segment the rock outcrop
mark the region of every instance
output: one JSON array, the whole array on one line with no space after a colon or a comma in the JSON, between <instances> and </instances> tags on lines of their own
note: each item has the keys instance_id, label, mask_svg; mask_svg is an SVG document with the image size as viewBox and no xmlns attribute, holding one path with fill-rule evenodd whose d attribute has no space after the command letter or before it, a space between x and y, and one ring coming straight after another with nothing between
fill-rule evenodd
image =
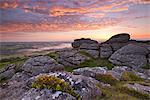
<instances>
[{"instance_id":1,"label":"rock outcrop","mask_svg":"<svg viewBox=\"0 0 150 100\"><path fill-rule=\"evenodd\" d=\"M90 58L84 55L82 55L76 50L63 50L59 52L58 51L58 56L57 61L63 65L66 66L70 66L75 67L79 65L85 61L89 59Z\"/></svg>"},{"instance_id":2,"label":"rock outcrop","mask_svg":"<svg viewBox=\"0 0 150 100\"><path fill-rule=\"evenodd\" d=\"M20 72L16 71L17 67L14 65L9 65L5 67L0 70L0 100L61 100L79 100L77 99L86 100L94 100L105 99L105 97L108 99L113 99L113 97L117 98L129 98L141 99L145 98L149 100L150 88L149 84L150 76L150 69L148 68L150 64L150 41L146 42L140 41L130 40L130 34L123 33L111 37L110 39L105 42L101 43L101 44L94 40L88 39L76 39L72 44L73 49L65 49L57 50L53 53L50 53L45 56L39 56L32 58L28 59L23 65L19 71ZM67 67L71 67L72 72L67 72ZM99 58L107 58L110 62L104 60ZM111 61L114 65L111 64L111 68L109 67ZM81 67L86 66L86 65L90 67L78 68ZM141 98L136 94L144 96ZM93 67L97 65L102 67ZM121 89L124 89L124 91L120 92ZM1 81L3 79L9 79L7 80ZM116 85L119 85L119 87L116 88ZM130 91L133 92L130 96ZM142 67L146 66L145 69ZM114 93L111 94L112 90Z\"/></svg>"},{"instance_id":3,"label":"rock outcrop","mask_svg":"<svg viewBox=\"0 0 150 100\"><path fill-rule=\"evenodd\" d=\"M72 42L72 47L75 48L79 48L82 44L86 43L87 44L97 44L98 42L94 40L92 40L89 38L82 38L80 39L75 39L73 43Z\"/></svg>"},{"instance_id":4,"label":"rock outcrop","mask_svg":"<svg viewBox=\"0 0 150 100\"><path fill-rule=\"evenodd\" d=\"M28 81L30 77L24 73L17 73L9 80L8 81L8 82L0 84L0 94L1 100L11 100L9 99L14 100L21 100L25 92L29 91L28 90L26 83L26 81Z\"/></svg>"},{"instance_id":5,"label":"rock outcrop","mask_svg":"<svg viewBox=\"0 0 150 100\"><path fill-rule=\"evenodd\" d=\"M76 100L76 98L71 95L67 93L61 92L62 91L53 92L52 90L46 89L41 89L43 90L39 89L31 88L33 89L31 89L25 93L25 94L22 98L22 100Z\"/></svg>"},{"instance_id":6,"label":"rock outcrop","mask_svg":"<svg viewBox=\"0 0 150 100\"><path fill-rule=\"evenodd\" d=\"M78 50L80 50L85 52L89 54L94 58L98 58L99 56L99 45L97 41L93 40L86 38L88 39L82 38L80 39L73 40L75 41L72 43L72 47Z\"/></svg>"},{"instance_id":7,"label":"rock outcrop","mask_svg":"<svg viewBox=\"0 0 150 100\"><path fill-rule=\"evenodd\" d=\"M87 68L89 67L81 68L73 70L73 74L77 75L81 75L89 77L96 78L96 76L100 74L103 75L107 75L108 74L115 78L117 80L121 80L122 74L123 72L127 71L131 71L131 69L126 66L113 66L115 67L111 70L109 70L105 67L99 67Z\"/></svg>"},{"instance_id":8,"label":"rock outcrop","mask_svg":"<svg viewBox=\"0 0 150 100\"><path fill-rule=\"evenodd\" d=\"M23 68L21 69L27 73L32 76L37 75L41 73L45 73L49 72L60 71L64 69L64 66L58 63L53 59L47 56L41 56L37 57L31 58L26 61L22 67Z\"/></svg>"},{"instance_id":9,"label":"rock outcrop","mask_svg":"<svg viewBox=\"0 0 150 100\"><path fill-rule=\"evenodd\" d=\"M115 42L120 43L128 42L130 38L130 35L126 33L120 33L122 34L118 34L113 36L108 40L105 42L110 43L117 43Z\"/></svg>"},{"instance_id":10,"label":"rock outcrop","mask_svg":"<svg viewBox=\"0 0 150 100\"><path fill-rule=\"evenodd\" d=\"M79 75L74 75L70 73L62 72L56 72L58 73L54 72L56 73L41 74L37 76L33 77L32 77L29 83L31 83L39 77L43 75L54 76L64 81L65 82L69 83L69 84L74 90L77 94L79 94L81 99L84 100L93 100L93 98L101 97L102 94L100 93L102 93L100 89L98 87L97 89L97 84L100 82L92 78ZM65 92L62 92L57 95L55 99L58 100L65 100L61 97L65 97L61 95L67 95L68 98L75 98L71 96ZM27 94L29 94L24 97L27 97L28 95L28 98L33 98L35 99L34 92L31 92L29 91L34 91L32 89L28 91ZM36 95L41 93L41 92L46 90L44 88L44 90L42 89L43 90L38 90L38 92L36 92L35 91ZM54 96L55 93L49 92L49 96ZM51 97L49 98L53 98L55 97ZM59 98L61 99L56 99ZM38 96L40 96L39 94Z\"/></svg>"},{"instance_id":11,"label":"rock outcrop","mask_svg":"<svg viewBox=\"0 0 150 100\"><path fill-rule=\"evenodd\" d=\"M148 86L146 86L136 83L132 84L126 84L125 86L129 88L130 89L134 89L136 91L147 94L150 94L150 87ZM149 96L149 98L150 98L150 97Z\"/></svg>"},{"instance_id":12,"label":"rock outcrop","mask_svg":"<svg viewBox=\"0 0 150 100\"><path fill-rule=\"evenodd\" d=\"M100 58L108 58L113 54L113 50L110 44L101 44L100 49Z\"/></svg>"},{"instance_id":13,"label":"rock outcrop","mask_svg":"<svg viewBox=\"0 0 150 100\"><path fill-rule=\"evenodd\" d=\"M116 65L122 65L129 66L134 68L138 68L142 66L145 66L147 64L147 60L146 55L149 54L149 51L145 48L139 45L132 44L128 44L130 45L125 46L118 50L113 54L111 56L109 59L109 61Z\"/></svg>"},{"instance_id":14,"label":"rock outcrop","mask_svg":"<svg viewBox=\"0 0 150 100\"><path fill-rule=\"evenodd\" d=\"M106 74L108 70L107 68L103 67L92 67L94 68L84 67L86 68L81 68L73 70L73 74L77 75L81 75L89 77L95 78L97 74Z\"/></svg>"},{"instance_id":15,"label":"rock outcrop","mask_svg":"<svg viewBox=\"0 0 150 100\"><path fill-rule=\"evenodd\" d=\"M108 58L116 51L122 47L128 44L130 37L130 35L126 33L120 33L122 34L118 34L113 36L108 40L105 42L100 44L100 58Z\"/></svg>"},{"instance_id":16,"label":"rock outcrop","mask_svg":"<svg viewBox=\"0 0 150 100\"><path fill-rule=\"evenodd\" d=\"M3 67L5 68L0 69L0 80L7 79L11 78L15 73L15 65L11 64L10 65Z\"/></svg>"}]
</instances>

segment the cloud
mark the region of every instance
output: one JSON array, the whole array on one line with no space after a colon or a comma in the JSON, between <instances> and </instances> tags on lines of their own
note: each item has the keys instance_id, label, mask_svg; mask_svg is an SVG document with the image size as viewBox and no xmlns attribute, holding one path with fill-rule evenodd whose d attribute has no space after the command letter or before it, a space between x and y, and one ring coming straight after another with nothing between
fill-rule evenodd
<instances>
[{"instance_id":1,"label":"cloud","mask_svg":"<svg viewBox=\"0 0 150 100\"><path fill-rule=\"evenodd\" d=\"M40 31L64 31L79 30L83 30L100 29L106 27L113 26L118 24L125 20L124 17L119 17L121 13L121 15L125 13L129 12L129 8L131 4L148 4L150 0L0 0L0 12L2 15L1 22L0 20L0 25L1 29L0 32L22 32L22 31L26 32L31 31L29 32Z\"/></svg>"}]
</instances>

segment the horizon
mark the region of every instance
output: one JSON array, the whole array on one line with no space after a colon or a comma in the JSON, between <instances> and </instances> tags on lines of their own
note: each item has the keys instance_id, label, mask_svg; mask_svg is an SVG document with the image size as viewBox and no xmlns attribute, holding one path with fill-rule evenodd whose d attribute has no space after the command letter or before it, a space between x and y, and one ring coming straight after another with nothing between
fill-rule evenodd
<instances>
[{"instance_id":1,"label":"horizon","mask_svg":"<svg viewBox=\"0 0 150 100\"><path fill-rule=\"evenodd\" d=\"M112 36L121 33L128 33L131 35L131 39L138 40L150 40L150 28L149 30L150 24L150 1L146 0L88 0L49 0L25 0L27 1L21 0L0 0L0 42L43 42L72 41L79 38L90 38L101 42L107 40Z\"/></svg>"}]
</instances>

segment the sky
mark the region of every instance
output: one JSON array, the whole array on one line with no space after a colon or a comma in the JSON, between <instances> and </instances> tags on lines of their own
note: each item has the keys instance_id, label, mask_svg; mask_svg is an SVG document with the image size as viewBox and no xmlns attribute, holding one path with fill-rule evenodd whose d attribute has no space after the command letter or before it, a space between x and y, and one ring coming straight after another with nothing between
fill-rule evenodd
<instances>
[{"instance_id":1,"label":"sky","mask_svg":"<svg viewBox=\"0 0 150 100\"><path fill-rule=\"evenodd\" d=\"M0 41L4 42L17 41L72 41L78 38L90 38L95 39L99 41L104 41L114 35L120 33L129 33L132 39L150 39L150 0L0 0Z\"/></svg>"}]
</instances>

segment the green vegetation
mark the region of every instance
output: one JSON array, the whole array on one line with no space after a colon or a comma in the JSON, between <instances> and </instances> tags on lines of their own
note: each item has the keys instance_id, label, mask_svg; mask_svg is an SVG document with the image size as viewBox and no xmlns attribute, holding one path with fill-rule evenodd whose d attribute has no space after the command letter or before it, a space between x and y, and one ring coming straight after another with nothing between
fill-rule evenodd
<instances>
[{"instance_id":1,"label":"green vegetation","mask_svg":"<svg viewBox=\"0 0 150 100\"><path fill-rule=\"evenodd\" d=\"M108 84L112 85L116 85L119 81L116 79L110 74L97 74L95 79L105 83Z\"/></svg>"},{"instance_id":2,"label":"green vegetation","mask_svg":"<svg viewBox=\"0 0 150 100\"><path fill-rule=\"evenodd\" d=\"M140 68L146 69L150 69L150 64L148 64L142 67Z\"/></svg>"},{"instance_id":3,"label":"green vegetation","mask_svg":"<svg viewBox=\"0 0 150 100\"><path fill-rule=\"evenodd\" d=\"M113 68L113 64L111 64L108 60L104 59L97 58L99 59L93 59L87 60L76 67L71 66L67 66L65 67L65 71L67 71L71 72L75 69L87 67L107 67L108 69L112 69Z\"/></svg>"},{"instance_id":4,"label":"green vegetation","mask_svg":"<svg viewBox=\"0 0 150 100\"><path fill-rule=\"evenodd\" d=\"M111 85L112 86L107 87L101 86L103 85L98 84L98 86L102 91L102 95L103 93L101 100L135 100L139 99L142 100L146 100L150 99L150 95L137 91L133 89L128 89L130 88L125 87L125 84L132 84L136 83L146 86L150 86L149 82L145 82L144 79L143 79L138 76L137 76L131 72L124 72L122 75L122 79L123 80L119 81L114 78L109 74L104 75L102 74L103 75L100 74L96 76L96 79L100 81Z\"/></svg>"},{"instance_id":5,"label":"green vegetation","mask_svg":"<svg viewBox=\"0 0 150 100\"><path fill-rule=\"evenodd\" d=\"M75 92L73 88L69 85L70 84L61 79L54 76L41 75L43 76L39 76L34 82L33 84L32 82L32 87L34 88L38 88L42 89L45 88L54 90L59 91L66 92L70 94L78 99L80 99L80 95Z\"/></svg>"},{"instance_id":6,"label":"green vegetation","mask_svg":"<svg viewBox=\"0 0 150 100\"><path fill-rule=\"evenodd\" d=\"M47 54L46 55L54 59L56 59L58 56L57 52L51 52Z\"/></svg>"},{"instance_id":7,"label":"green vegetation","mask_svg":"<svg viewBox=\"0 0 150 100\"><path fill-rule=\"evenodd\" d=\"M112 69L113 68L113 64L108 61L108 59L97 58L97 59L94 58L89 54L84 51L83 51L78 52L82 55L84 55L90 58L90 59L80 64L80 67L107 67L108 69Z\"/></svg>"},{"instance_id":8,"label":"green vegetation","mask_svg":"<svg viewBox=\"0 0 150 100\"><path fill-rule=\"evenodd\" d=\"M10 57L12 58L2 59L0 61L0 68L2 68L7 65L10 64L14 64L18 66L19 65L24 63L28 58L26 57Z\"/></svg>"},{"instance_id":9,"label":"green vegetation","mask_svg":"<svg viewBox=\"0 0 150 100\"><path fill-rule=\"evenodd\" d=\"M0 79L0 83L4 82L6 79L6 78L1 76Z\"/></svg>"},{"instance_id":10,"label":"green vegetation","mask_svg":"<svg viewBox=\"0 0 150 100\"><path fill-rule=\"evenodd\" d=\"M150 95L143 93L140 92L133 89L130 89L124 86L126 83L127 85L127 82L123 82L119 81L117 85L114 85L109 87L105 87L99 84L97 85L101 90L102 91L102 95L101 100L148 100L150 99Z\"/></svg>"},{"instance_id":11,"label":"green vegetation","mask_svg":"<svg viewBox=\"0 0 150 100\"><path fill-rule=\"evenodd\" d=\"M145 80L136 75L132 72L123 72L122 76L122 80L125 81L143 81Z\"/></svg>"},{"instance_id":12,"label":"green vegetation","mask_svg":"<svg viewBox=\"0 0 150 100\"><path fill-rule=\"evenodd\" d=\"M64 69L65 71L70 72L71 72L75 69L78 69L71 66L65 66Z\"/></svg>"},{"instance_id":13,"label":"green vegetation","mask_svg":"<svg viewBox=\"0 0 150 100\"><path fill-rule=\"evenodd\" d=\"M112 69L114 67L112 63L110 63L107 59L103 59L99 58L95 59L90 55L84 51L80 51L80 54L90 57L90 59L85 61L76 67L70 66L65 66L65 71L67 71L72 72L74 69L88 67L107 67L108 69ZM51 55L54 53L50 54L52 53L49 54Z\"/></svg>"},{"instance_id":14,"label":"green vegetation","mask_svg":"<svg viewBox=\"0 0 150 100\"><path fill-rule=\"evenodd\" d=\"M78 52L82 55L84 55L90 58L94 59L96 59L92 57L94 56L92 56L88 53L83 50L81 50Z\"/></svg>"},{"instance_id":15,"label":"green vegetation","mask_svg":"<svg viewBox=\"0 0 150 100\"><path fill-rule=\"evenodd\" d=\"M102 98L101 96L100 100L137 100L137 98L129 95L125 93L119 91L116 87L117 86L105 87L104 87L99 84L98 83L98 87L101 89L102 93Z\"/></svg>"},{"instance_id":16,"label":"green vegetation","mask_svg":"<svg viewBox=\"0 0 150 100\"><path fill-rule=\"evenodd\" d=\"M108 69L112 69L113 68L113 64L108 61L109 60L103 59L97 58L99 59L91 59L84 62L80 64L80 67L107 67Z\"/></svg>"},{"instance_id":17,"label":"green vegetation","mask_svg":"<svg viewBox=\"0 0 150 100\"><path fill-rule=\"evenodd\" d=\"M137 91L133 89L130 89L126 87L122 87L118 89L121 91L120 92L126 93L130 95L138 98L142 100L146 100L150 99L150 95L142 93L142 92Z\"/></svg>"}]
</instances>

